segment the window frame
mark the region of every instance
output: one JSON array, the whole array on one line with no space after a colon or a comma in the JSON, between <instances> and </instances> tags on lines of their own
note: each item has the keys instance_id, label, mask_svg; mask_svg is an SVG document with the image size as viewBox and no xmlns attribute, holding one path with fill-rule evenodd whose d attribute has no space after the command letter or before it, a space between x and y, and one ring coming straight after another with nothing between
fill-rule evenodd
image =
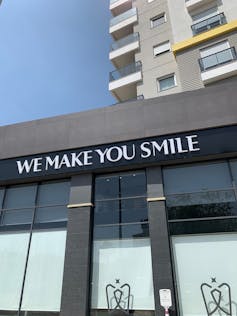
<instances>
[{"instance_id":1,"label":"window frame","mask_svg":"<svg viewBox=\"0 0 237 316\"><path fill-rule=\"evenodd\" d=\"M161 25L166 23L167 21L167 16L165 12L163 12L151 18L150 19L150 28L152 29L160 26ZM165 21L156 25L154 22L162 19L163 18L164 20Z\"/></svg>"},{"instance_id":2,"label":"window frame","mask_svg":"<svg viewBox=\"0 0 237 316\"><path fill-rule=\"evenodd\" d=\"M174 88L177 87L177 80L176 75L177 74L173 73L171 74L170 74L157 78L157 82L158 92L160 93ZM161 89L160 85L160 81L163 80L171 78L173 77L174 81L174 85L170 87L165 89Z\"/></svg>"},{"instance_id":3,"label":"window frame","mask_svg":"<svg viewBox=\"0 0 237 316\"><path fill-rule=\"evenodd\" d=\"M153 47L153 54L154 58L166 53L170 52L171 50L171 45L169 40L168 40L166 41L165 41L154 46ZM159 47L161 47L166 44L167 44L168 44L169 48L160 52L161 53L155 54L155 49Z\"/></svg>"}]
</instances>

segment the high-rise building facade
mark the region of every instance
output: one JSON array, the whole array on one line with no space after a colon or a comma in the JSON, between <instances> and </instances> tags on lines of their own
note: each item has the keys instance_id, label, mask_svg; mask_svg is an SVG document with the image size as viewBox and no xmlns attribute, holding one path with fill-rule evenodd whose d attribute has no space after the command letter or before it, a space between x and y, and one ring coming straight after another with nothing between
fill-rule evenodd
<instances>
[{"instance_id":1,"label":"high-rise building facade","mask_svg":"<svg viewBox=\"0 0 237 316\"><path fill-rule=\"evenodd\" d=\"M203 88L209 85L214 84L222 80L233 78L237 73L236 41L237 37L237 2L229 0L120 0L110 0L110 9L112 16L109 31L113 39L109 58L116 69L110 73L109 89L118 101L124 101L130 99L149 98L186 91Z\"/></svg>"}]
</instances>

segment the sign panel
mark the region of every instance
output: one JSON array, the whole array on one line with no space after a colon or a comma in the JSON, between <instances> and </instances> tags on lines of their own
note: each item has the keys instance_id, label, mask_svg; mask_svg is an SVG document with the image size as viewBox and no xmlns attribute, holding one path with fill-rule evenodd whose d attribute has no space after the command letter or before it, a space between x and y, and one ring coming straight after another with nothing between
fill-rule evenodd
<instances>
[{"instance_id":1,"label":"sign panel","mask_svg":"<svg viewBox=\"0 0 237 316\"><path fill-rule=\"evenodd\" d=\"M160 300L160 305L166 309L168 309L172 306L171 291L170 289L161 289L159 290Z\"/></svg>"},{"instance_id":2,"label":"sign panel","mask_svg":"<svg viewBox=\"0 0 237 316\"><path fill-rule=\"evenodd\" d=\"M43 176L78 173L84 171L91 171L100 169L115 168L121 166L139 165L162 162L181 159L183 160L195 157L201 157L220 154L237 153L237 126L229 126L225 127L177 134L157 137L152 137L136 140L132 140L116 143L104 145L92 146L85 148L55 152L4 160L0 160L0 181L10 180Z\"/></svg>"}]
</instances>

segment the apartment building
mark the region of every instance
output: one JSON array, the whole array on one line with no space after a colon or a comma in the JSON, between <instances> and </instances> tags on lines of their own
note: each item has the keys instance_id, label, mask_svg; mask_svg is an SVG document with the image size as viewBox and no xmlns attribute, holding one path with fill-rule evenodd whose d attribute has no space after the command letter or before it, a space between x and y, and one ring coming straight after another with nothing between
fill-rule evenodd
<instances>
[{"instance_id":1,"label":"apartment building","mask_svg":"<svg viewBox=\"0 0 237 316\"><path fill-rule=\"evenodd\" d=\"M110 0L111 19L109 31L113 39L109 57L115 68L110 74L109 89L118 101L124 101L130 99L148 98L206 87L224 80L231 80L237 75L237 57L236 53L237 25L237 2L230 0L136 0Z\"/></svg>"}]
</instances>

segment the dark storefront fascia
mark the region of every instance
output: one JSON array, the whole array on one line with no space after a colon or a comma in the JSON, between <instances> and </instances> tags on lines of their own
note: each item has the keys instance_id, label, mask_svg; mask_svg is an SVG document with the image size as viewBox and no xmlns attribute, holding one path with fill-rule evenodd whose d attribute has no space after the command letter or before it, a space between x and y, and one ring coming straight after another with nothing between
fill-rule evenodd
<instances>
[{"instance_id":1,"label":"dark storefront fascia","mask_svg":"<svg viewBox=\"0 0 237 316\"><path fill-rule=\"evenodd\" d=\"M183 305L182 291L186 289L182 282L179 258L185 251L179 238L187 234L205 235L211 233L236 231L235 214L231 207L235 202L235 187L214 188L211 197L205 197L195 194L190 197L190 192L177 192L170 189L169 174L174 166L179 165L181 172L177 171L178 177L186 172L181 168L197 164L197 169L201 161L205 166L212 162L221 170L233 165L233 171L237 148L237 110L235 104L234 84L208 88L204 92L198 91L112 107L83 113L10 126L0 128L2 135L2 150L0 164L0 181L5 191L14 184L37 183L35 200L45 199L42 186L49 180L70 179L69 194L66 251L63 278L61 307L60 316L84 316L90 314L91 280L91 250L93 224L94 196L94 183L97 175L129 173L145 169L148 210L149 233L152 262L154 303L155 315L164 313L164 308L160 306L159 289L170 289L172 294L171 314L179 313L184 315L189 306ZM30 225L31 237L34 243L34 229L61 229L66 227L65 221L58 222L48 221L33 223L37 216L37 209L44 208L43 202L39 207L36 202L33 221ZM212 287L217 272L213 272L212 281L204 278L200 292L205 313L210 315L214 309L205 309L205 286ZM191 215L191 219L182 215L190 211L196 200L203 200L203 211L201 215ZM21 311L28 310L21 307L27 306L27 299L22 288L20 298ZM201 170L191 169L186 177L198 176ZM220 205L221 215L211 215L216 204ZM228 292L229 281L217 280L221 287L227 287ZM27 289L27 268L23 268L25 283ZM194 239L193 244L202 247L201 241ZM58 241L64 238L56 235L51 237ZM68 185L67 180L61 186L65 191ZM225 226L218 224L224 215ZM187 205L182 204L182 199L188 200ZM31 254L28 252L28 259L31 265ZM42 313L42 315L55 315L52 307L52 314ZM224 313L229 314L230 310L225 309ZM6 226L2 225L2 231L6 230ZM24 315L20 311L14 315ZM204 220L204 212L208 220ZM208 208L204 207L207 200ZM32 312L26 315L36 315ZM174 236L171 241L170 234Z\"/></svg>"}]
</instances>

